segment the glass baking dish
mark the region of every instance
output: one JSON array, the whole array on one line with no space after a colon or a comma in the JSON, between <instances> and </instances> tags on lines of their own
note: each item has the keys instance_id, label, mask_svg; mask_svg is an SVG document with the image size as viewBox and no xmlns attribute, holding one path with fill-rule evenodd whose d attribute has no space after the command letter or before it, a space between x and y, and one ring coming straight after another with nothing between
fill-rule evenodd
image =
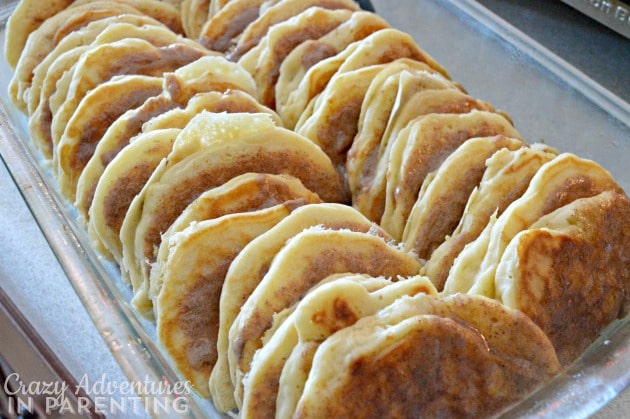
<instances>
[{"instance_id":1,"label":"glass baking dish","mask_svg":"<svg viewBox=\"0 0 630 419\"><path fill-rule=\"evenodd\" d=\"M630 174L622 157L630 155L630 109L629 105L472 0L398 0L394 6L386 0L371 0L374 7L392 26L411 34L420 46L436 58L473 96L489 102L510 114L516 126L528 142L545 142L559 149L595 160L609 170L626 191L630 191ZM179 382L179 378L155 342L155 326L135 314L128 303L132 293L121 280L117 267L101 258L88 244L87 236L77 223L75 210L61 196L44 161L28 141L27 120L8 102L7 87L12 73L2 56L0 60L0 154L69 279L115 358L130 381ZM623 391L630 382L630 317L614 322L579 360L550 383L505 413L509 416L587 416L595 412ZM188 394L188 415L192 417L219 416L210 402ZM16 2L2 1L0 5L0 41L4 46L4 24Z\"/></svg>"}]
</instances>

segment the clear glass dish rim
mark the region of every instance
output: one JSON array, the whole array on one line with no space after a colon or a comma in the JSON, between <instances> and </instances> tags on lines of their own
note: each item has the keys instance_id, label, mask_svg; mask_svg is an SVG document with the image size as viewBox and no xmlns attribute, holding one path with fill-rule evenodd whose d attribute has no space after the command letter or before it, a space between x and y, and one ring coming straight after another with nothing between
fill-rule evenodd
<instances>
[{"instance_id":1,"label":"clear glass dish rim","mask_svg":"<svg viewBox=\"0 0 630 419\"><path fill-rule=\"evenodd\" d=\"M56 257L99 332L129 381L141 381L148 377L158 382L163 381L178 382L179 377L148 335L128 305L119 303L125 299L70 213L66 204L42 168L30 143L21 140L10 114L10 104L0 101L0 155ZM630 385L630 315L610 325L577 361L545 386L505 412L505 416L588 416L599 410ZM541 45L473 0L439 0L439 2L468 16L540 64L613 117L630 127L630 112L628 104ZM196 397L188 397L189 417L208 417L210 404Z\"/></svg>"}]
</instances>

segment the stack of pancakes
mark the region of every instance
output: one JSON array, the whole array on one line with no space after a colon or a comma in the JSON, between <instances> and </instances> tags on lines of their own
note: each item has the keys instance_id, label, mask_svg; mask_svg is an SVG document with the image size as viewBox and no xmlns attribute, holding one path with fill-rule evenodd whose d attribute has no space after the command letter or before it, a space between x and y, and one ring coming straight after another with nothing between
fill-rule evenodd
<instances>
[{"instance_id":1,"label":"stack of pancakes","mask_svg":"<svg viewBox=\"0 0 630 419\"><path fill-rule=\"evenodd\" d=\"M545 383L584 350L611 321L627 314L630 298L630 200L608 172L597 164L541 144L526 144L506 114L472 96L408 36L349 0L159 0L55 1L44 9L34 0L22 0L8 23L5 56L15 72L9 91L16 107L28 114L31 139L51 166L62 193L74 205L96 249L118 264L134 295L131 303L141 315L156 321L158 340L181 374L222 412L237 411L244 417L280 417L493 415Z\"/></svg>"}]
</instances>

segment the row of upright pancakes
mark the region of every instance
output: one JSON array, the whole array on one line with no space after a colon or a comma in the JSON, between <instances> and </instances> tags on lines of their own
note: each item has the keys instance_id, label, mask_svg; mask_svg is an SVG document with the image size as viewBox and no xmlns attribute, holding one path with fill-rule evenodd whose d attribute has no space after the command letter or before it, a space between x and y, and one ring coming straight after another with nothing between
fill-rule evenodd
<instances>
[{"instance_id":1,"label":"row of upright pancakes","mask_svg":"<svg viewBox=\"0 0 630 419\"><path fill-rule=\"evenodd\" d=\"M156 320L158 338L180 373L221 411L237 410L242 417L347 416L487 415L497 413L546 382L584 350L611 321L627 312L630 277L630 201L608 172L593 162L540 144L526 145L507 115L472 97L408 36L348 0L191 0L164 2L154 0L56 1L47 9L22 0L7 25L6 56L15 71L9 92L16 106L28 114L31 139L50 163L63 195L73 202L96 248L118 263L134 294L132 304L141 315Z\"/></svg>"}]
</instances>

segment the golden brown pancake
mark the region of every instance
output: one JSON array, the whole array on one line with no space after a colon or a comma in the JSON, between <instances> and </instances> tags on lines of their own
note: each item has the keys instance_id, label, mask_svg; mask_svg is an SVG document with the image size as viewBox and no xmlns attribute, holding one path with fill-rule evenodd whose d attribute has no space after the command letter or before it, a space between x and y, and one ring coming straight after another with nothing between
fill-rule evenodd
<instances>
[{"instance_id":1,"label":"golden brown pancake","mask_svg":"<svg viewBox=\"0 0 630 419\"><path fill-rule=\"evenodd\" d=\"M268 114L214 114L203 112L194 118L180 134L171 153L162 167L158 167L147 184L143 196L136 197L141 213L135 214L129 209L120 235L126 234L123 244L124 267L136 292L143 281L148 279L148 269L160 242L160 236L189 204L202 193L210 188L218 186L239 175L250 172L256 173L287 174L299 178L306 187L316 193L325 201L342 201L338 178L329 160L324 153L308 140L287 130L276 127Z\"/></svg>"},{"instance_id":2,"label":"golden brown pancake","mask_svg":"<svg viewBox=\"0 0 630 419\"><path fill-rule=\"evenodd\" d=\"M279 205L256 211L227 215L220 218L192 224L182 231L171 236L168 243L169 249L169 256L166 262L159 267L163 283L156 301L157 332L159 340L185 379L191 381L194 389L204 397L209 397L208 379L216 360L216 339L219 322L219 299L224 278L231 262L238 253L249 241L270 228L290 213L291 208L284 205Z\"/></svg>"},{"instance_id":3,"label":"golden brown pancake","mask_svg":"<svg viewBox=\"0 0 630 419\"><path fill-rule=\"evenodd\" d=\"M287 126L294 126L299 117L311 100L324 89L334 76L374 64L384 64L402 58L407 58L424 63L434 70L448 78L447 72L430 56L426 52L422 51L411 37L394 29L382 29L350 45L341 52L334 56L320 61L309 69L295 90L290 93L282 107L277 107L277 111Z\"/></svg>"},{"instance_id":4,"label":"golden brown pancake","mask_svg":"<svg viewBox=\"0 0 630 419\"><path fill-rule=\"evenodd\" d=\"M406 251L413 251L422 259L428 259L436 247L440 245L456 228L464 212L466 204L473 190L480 183L486 167L486 160L501 149L516 150L526 145L523 141L502 136L473 138L466 141L448 156L435 172L430 173L426 178L421 188L416 202L411 211L402 236Z\"/></svg>"},{"instance_id":5,"label":"golden brown pancake","mask_svg":"<svg viewBox=\"0 0 630 419\"><path fill-rule=\"evenodd\" d=\"M474 110L466 114L431 114L418 118L415 123L408 125L395 140L390 156L387 177L385 207L380 225L396 239L400 239L409 214L417 198L421 185L428 173L438 168L445 158L468 138L501 135L513 138L521 138L518 133L507 119L496 113Z\"/></svg>"},{"instance_id":6,"label":"golden brown pancake","mask_svg":"<svg viewBox=\"0 0 630 419\"><path fill-rule=\"evenodd\" d=\"M190 224L223 216L236 213L255 211L277 205L283 204L288 207L298 207L304 204L320 203L321 201L315 193L309 190L296 178L286 175L275 175L255 173L247 173L236 177L222 185L204 192L185 209L162 236L161 243L156 256L156 261L151 270L149 282L143 285L144 290L136 294L133 301L138 310L150 316L148 312L151 308L151 301L157 297L162 285L162 279L159 267L166 262L169 252L168 242L173 235L187 228Z\"/></svg>"},{"instance_id":7,"label":"golden brown pancake","mask_svg":"<svg viewBox=\"0 0 630 419\"><path fill-rule=\"evenodd\" d=\"M389 277L404 276L411 276L419 273L420 263L415 257L399 250L379 237L370 234L345 230L325 230L319 226L305 231L290 239L284 248L277 253L263 279L246 301L230 330L229 337L228 358L232 380L235 385L235 397L238 405L242 397L242 379L249 370L254 353L261 346L260 340L267 329L272 326L273 314L298 302L307 291L321 280L332 274L347 272Z\"/></svg>"},{"instance_id":8,"label":"golden brown pancake","mask_svg":"<svg viewBox=\"0 0 630 419\"><path fill-rule=\"evenodd\" d=\"M527 229L541 217L577 199L593 196L605 191L623 192L608 172L593 161L582 159L570 153L563 153L542 166L534 176L524 194L510 205L495 221L488 224L478 239L466 247L457 258L449 274L445 287L448 292L467 292L495 298L494 284L496 268L508 244L519 232Z\"/></svg>"},{"instance_id":9,"label":"golden brown pancake","mask_svg":"<svg viewBox=\"0 0 630 419\"><path fill-rule=\"evenodd\" d=\"M156 20L147 16L141 15L123 14L91 22L86 26L69 34L60 41L38 66L34 69L30 87L24 95L27 100L29 116L33 113L38 106L40 101L42 85L50 67L60 55L72 49L83 46L87 46L93 42L104 32L114 32L114 27L118 28L124 33L119 36L127 37L129 28L135 28L146 31L151 27L158 27L165 31L170 31ZM106 42L111 42L114 40L110 38ZM115 33L119 33L117 29Z\"/></svg>"},{"instance_id":10,"label":"golden brown pancake","mask_svg":"<svg viewBox=\"0 0 630 419\"><path fill-rule=\"evenodd\" d=\"M475 240L486 226L491 216L496 211L498 216L506 209L509 204L520 197L526 190L531 179L543 164L553 159L558 154L553 150L540 144L535 144L530 147L523 147L515 151L507 149L500 150L487 160L483 177L479 185L471 194L458 225L450 236L445 238L444 242L434 250L422 271L430 278L438 290L442 290L451 267L455 259L463 249L465 245Z\"/></svg>"},{"instance_id":11,"label":"golden brown pancake","mask_svg":"<svg viewBox=\"0 0 630 419\"><path fill-rule=\"evenodd\" d=\"M258 45L240 58L239 63L252 74L256 82L262 104L275 108L275 86L279 76L280 67L285 58L296 46L309 39L317 39L334 29L351 17L352 12L346 9L330 10L319 7L312 7L284 22L274 25L262 39Z\"/></svg>"},{"instance_id":12,"label":"golden brown pancake","mask_svg":"<svg viewBox=\"0 0 630 419\"><path fill-rule=\"evenodd\" d=\"M93 244L105 257L112 257L119 265L122 261L122 251L119 236L121 225L131 202L140 191L161 160L171 152L172 145L180 130L176 129L163 129L140 135L118 153L106 167L95 186L94 196L87 221L88 232Z\"/></svg>"},{"instance_id":13,"label":"golden brown pancake","mask_svg":"<svg viewBox=\"0 0 630 419\"><path fill-rule=\"evenodd\" d=\"M402 73L397 83L396 75L383 79L377 77L366 95L359 119L358 132L348 152L346 164L349 187L353 196L353 204L371 218L376 219L381 215L378 209L385 204L373 202L379 196L371 191L385 189L385 178L392 146L399 132L410 122L420 116L432 113L467 113L474 109L489 111L494 111L492 106L482 101L474 99L459 90L456 85L433 74L422 74L418 72L412 75Z\"/></svg>"},{"instance_id":14,"label":"golden brown pancake","mask_svg":"<svg viewBox=\"0 0 630 419\"><path fill-rule=\"evenodd\" d=\"M302 395L294 413L298 417L348 417L395 414L402 417L468 416L473 417L491 416L536 389L559 372L561 368L549 339L528 317L489 299L463 295L441 298L419 294L414 297L403 297L379 312L333 334L318 348Z\"/></svg>"},{"instance_id":15,"label":"golden brown pancake","mask_svg":"<svg viewBox=\"0 0 630 419\"><path fill-rule=\"evenodd\" d=\"M309 138L321 147L331 159L340 172L344 174L345 152L352 142L357 130L357 122L365 93L373 79L383 72L389 72L391 67L386 64L381 64L364 67L360 69L341 74L333 79L320 95L312 100L312 104L305 111L296 126L296 132Z\"/></svg>"},{"instance_id":16,"label":"golden brown pancake","mask_svg":"<svg viewBox=\"0 0 630 419\"><path fill-rule=\"evenodd\" d=\"M30 115L28 126L31 140L48 160L53 157L53 142L51 132L51 126L53 115L52 108L56 106L55 99L57 94L58 86L62 90L66 91L72 76L72 72L77 61L80 57L89 47L87 46L81 46L70 50L60 55L50 66L42 83L39 103L37 107Z\"/></svg>"},{"instance_id":17,"label":"golden brown pancake","mask_svg":"<svg viewBox=\"0 0 630 419\"><path fill-rule=\"evenodd\" d=\"M496 298L505 305L519 310L529 316L549 337L555 348L561 363L566 366L575 360L608 324L625 313L628 302L628 288L630 278L630 200L620 191L607 191L591 197L578 199L540 218L526 230L518 234L509 242L501 259L496 268L495 285Z\"/></svg>"},{"instance_id":18,"label":"golden brown pancake","mask_svg":"<svg viewBox=\"0 0 630 419\"><path fill-rule=\"evenodd\" d=\"M403 78L401 90L425 88L434 84L433 78L427 79L424 75L433 70L424 63L408 59L401 59L385 64L372 65L337 75L333 77L319 97L313 100L313 106L308 108L302 115L295 128L297 132L309 138L319 145L329 156L340 172L345 176L346 153L353 143L357 133L363 103L373 84L380 84L380 80L387 80L391 77L397 80ZM443 83L448 83L445 78Z\"/></svg>"},{"instance_id":19,"label":"golden brown pancake","mask_svg":"<svg viewBox=\"0 0 630 419\"><path fill-rule=\"evenodd\" d=\"M171 32L153 19L139 15L125 14L95 21L84 28L68 35L57 46L35 69L31 87L27 92L30 118L29 123L29 129L32 139L48 159L52 156L52 137L50 125L52 120L52 114L57 111L65 99L77 62L83 53L93 46L105 44L124 39L129 36L144 39L155 45L167 45L177 40L189 42Z\"/></svg>"},{"instance_id":20,"label":"golden brown pancake","mask_svg":"<svg viewBox=\"0 0 630 419\"><path fill-rule=\"evenodd\" d=\"M48 19L29 36L15 68L15 72L9 86L10 97L15 106L23 112L27 112L27 106L24 94L28 90L34 69L41 63L63 37L58 37L58 33L69 32L79 29L93 21L121 14L143 14L140 11L128 5L109 1L96 1L92 3L65 9Z\"/></svg>"},{"instance_id":21,"label":"golden brown pancake","mask_svg":"<svg viewBox=\"0 0 630 419\"><path fill-rule=\"evenodd\" d=\"M184 109L178 108L172 110L152 119L144 125L143 132L145 133L174 128L183 129L194 116L203 111L219 113L224 112L233 113L250 112L248 113L267 112L271 116L276 124L280 123L279 118L269 109L261 105L249 95L240 91L230 91L225 94L211 92L195 95ZM106 213L103 217L108 220L106 224L102 224L102 220L95 220L107 232L101 234L106 236L109 241L106 245L118 262L122 249L120 234L122 218L126 216L126 212L119 212L116 205L109 207L114 211ZM133 218L136 222L139 215L138 210L141 209L142 198L134 205L125 202L123 208L136 214ZM135 230L124 233L125 238L131 234L135 234ZM172 150L168 149L163 158ZM133 237L129 238L133 243ZM106 158L107 153L103 152ZM123 278L128 279L124 274ZM118 264L122 265L122 261Z\"/></svg>"},{"instance_id":22,"label":"golden brown pancake","mask_svg":"<svg viewBox=\"0 0 630 419\"><path fill-rule=\"evenodd\" d=\"M79 47L62 55L54 62L61 67L56 71L65 71L54 87L54 95L51 88L47 102L43 100L43 107L37 114L37 120L33 126L46 143L50 142L54 148L58 142L68 121L80 100L88 90L116 75L123 74L144 74L161 76L163 72L172 70L191 61L209 52L205 51L198 55L198 45L188 40L182 43L172 44L172 35L166 35L162 31L146 30L134 31L134 37L145 36L146 38L127 39L124 35L129 32L113 25L98 36L96 40L88 47ZM100 58L105 57L113 61L104 61ZM117 62L116 66L111 66L110 62ZM164 55L173 55L165 59ZM129 62L128 66L121 65ZM148 47L147 42L153 45ZM183 53L178 57L178 52Z\"/></svg>"},{"instance_id":23,"label":"golden brown pancake","mask_svg":"<svg viewBox=\"0 0 630 419\"><path fill-rule=\"evenodd\" d=\"M242 33L238 41L233 50L229 52L227 56L232 60L237 61L246 53L251 49L255 47L267 33L271 27L290 18L311 7L319 7L329 9L338 9L359 10L359 6L352 1L346 0L283 0L263 10L258 18L250 24L247 27Z\"/></svg>"},{"instance_id":24,"label":"golden brown pancake","mask_svg":"<svg viewBox=\"0 0 630 419\"><path fill-rule=\"evenodd\" d=\"M53 169L62 193L73 203L75 199L76 184L83 169L92 156L99 141L113 122L128 110L142 105L148 98L158 96L162 91L163 78L142 76L121 76L100 85L90 91L80 102L65 128L64 133L60 139L56 149Z\"/></svg>"},{"instance_id":25,"label":"golden brown pancake","mask_svg":"<svg viewBox=\"0 0 630 419\"><path fill-rule=\"evenodd\" d=\"M306 73L312 66L324 59L334 56L343 50L350 44L360 40L379 30L389 27L386 21L375 14L362 11L355 11L349 19L325 35L316 40L307 40L293 49L282 62L279 72L279 76L275 87L276 107L284 107L290 93L295 90Z\"/></svg>"},{"instance_id":26,"label":"golden brown pancake","mask_svg":"<svg viewBox=\"0 0 630 419\"><path fill-rule=\"evenodd\" d=\"M281 250L289 239L308 228L320 225L331 230L345 229L365 233L370 231L389 239L387 235L357 211L348 206L336 204L306 205L297 209L271 229L250 242L234 260L227 274L224 284L224 291L221 297L221 311L218 344L219 357L210 379L210 389L215 406L221 411L228 411L237 407L234 398L234 385L231 380L227 356L229 341L228 337L229 331L242 306L258 285L269 268L275 255Z\"/></svg>"},{"instance_id":27,"label":"golden brown pancake","mask_svg":"<svg viewBox=\"0 0 630 419\"><path fill-rule=\"evenodd\" d=\"M217 11L204 25L199 36L199 42L207 48L215 51L224 52L228 51L237 42L237 38L249 24L258 18L261 5L266 4L265 0L232 0L224 7Z\"/></svg>"},{"instance_id":28,"label":"golden brown pancake","mask_svg":"<svg viewBox=\"0 0 630 419\"><path fill-rule=\"evenodd\" d=\"M293 411L300 395L293 395L290 401L279 392L281 385L280 380L287 360L298 346L317 345L336 332L355 323L358 319L371 315L405 295L413 296L419 293L438 295L430 282L424 277L412 277L391 283L375 290L370 290L363 285L364 276L354 275L337 277L313 289L299 302L290 315L274 333L270 339L255 355L244 386L244 400L238 412L244 417L273 417L284 413L276 410L277 404L282 404L287 413ZM299 385L295 380L291 380L291 385L284 386L285 393ZM293 376L294 369L288 370L286 376Z\"/></svg>"},{"instance_id":29,"label":"golden brown pancake","mask_svg":"<svg viewBox=\"0 0 630 419\"><path fill-rule=\"evenodd\" d=\"M45 21L70 5L75 0L51 0L47 2L46 7L41 7L41 2L37 0L22 0L18 4L6 23L5 56L8 63L14 70L27 41L28 36L40 26Z\"/></svg>"},{"instance_id":30,"label":"golden brown pancake","mask_svg":"<svg viewBox=\"0 0 630 419\"><path fill-rule=\"evenodd\" d=\"M116 1L80 1L49 18L29 36L16 67L15 73L10 85L10 96L15 105L24 112L26 111L26 102L23 96L30 86L33 71L37 66L67 34L83 27L93 21L121 14L148 14L160 21L165 22L177 32L179 16L175 9L171 6L155 0L120 0Z\"/></svg>"},{"instance_id":31,"label":"golden brown pancake","mask_svg":"<svg viewBox=\"0 0 630 419\"><path fill-rule=\"evenodd\" d=\"M199 92L206 92L214 90L221 92L232 89L241 89L245 91L255 90L254 83L250 76L236 65L220 57L204 57L175 71L164 75L163 91L160 95L149 98L140 106L121 115L116 121L111 124L103 136L99 139L93 154L87 163L78 180L75 204L80 216L87 220L93 192L99 178L108 162L125 146L129 143L130 139L140 132L143 124L154 117L178 106L186 106L190 98ZM223 107L219 106L215 111L225 111L227 107Z\"/></svg>"},{"instance_id":32,"label":"golden brown pancake","mask_svg":"<svg viewBox=\"0 0 630 419\"><path fill-rule=\"evenodd\" d=\"M54 146L59 142L68 122L82 99L92 89L118 75L136 75L161 76L166 72L171 72L210 53L201 47L192 47L190 43L184 44L174 44L162 47L154 46L150 42L139 39L126 39L119 41L97 46L84 53L77 63L66 95L58 90L56 94L63 102L60 108L53 112L51 131Z\"/></svg>"},{"instance_id":33,"label":"golden brown pancake","mask_svg":"<svg viewBox=\"0 0 630 419\"><path fill-rule=\"evenodd\" d=\"M365 147L369 144L374 143L379 144L388 126L388 122L395 119L403 107L419 93L434 89L440 90L447 89L455 94L459 93L458 85L427 68L427 70L417 69L403 69L399 71L385 72L380 74L374 79L366 93L358 123L358 132L355 140L352 145L352 152L356 160L358 154L357 147ZM443 106L444 100L438 100L442 97L437 95L430 102L435 103L434 108L438 110L438 106Z\"/></svg>"},{"instance_id":34,"label":"golden brown pancake","mask_svg":"<svg viewBox=\"0 0 630 419\"><path fill-rule=\"evenodd\" d=\"M141 132L142 124L153 117L177 106L168 96L161 92L161 94L149 97L146 101L136 108L130 109L110 124L96 144L92 154L78 177L74 204L79 214L79 219L83 222L89 221L89 212L96 187L104 171L111 161Z\"/></svg>"},{"instance_id":35,"label":"golden brown pancake","mask_svg":"<svg viewBox=\"0 0 630 419\"><path fill-rule=\"evenodd\" d=\"M296 87L287 92L289 94L280 102L276 102L276 110L282 119L285 126L294 129L301 118L305 118L303 115L308 108L312 106L314 99L323 91L333 75L337 72L340 66L350 55L354 51L358 48L358 42L349 44L345 49L334 55L323 59L310 67L304 76L299 79Z\"/></svg>"}]
</instances>

